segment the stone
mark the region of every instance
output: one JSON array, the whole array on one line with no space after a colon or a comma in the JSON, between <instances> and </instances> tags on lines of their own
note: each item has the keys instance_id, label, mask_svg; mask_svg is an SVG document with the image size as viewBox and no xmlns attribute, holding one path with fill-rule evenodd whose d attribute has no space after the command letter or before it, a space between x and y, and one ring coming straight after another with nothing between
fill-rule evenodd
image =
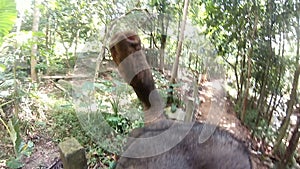
<instances>
[{"instance_id":1,"label":"stone","mask_svg":"<svg viewBox=\"0 0 300 169\"><path fill-rule=\"evenodd\" d=\"M66 169L87 169L87 160L85 154L85 150L75 138L68 138L63 142L59 143L59 150L62 162L63 162L63 168Z\"/></svg>"}]
</instances>

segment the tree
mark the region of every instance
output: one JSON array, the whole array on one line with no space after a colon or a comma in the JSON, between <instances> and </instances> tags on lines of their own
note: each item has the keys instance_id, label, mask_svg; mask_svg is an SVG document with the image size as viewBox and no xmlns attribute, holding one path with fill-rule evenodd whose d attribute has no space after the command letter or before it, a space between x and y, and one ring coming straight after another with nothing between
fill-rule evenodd
<instances>
[{"instance_id":1,"label":"tree","mask_svg":"<svg viewBox=\"0 0 300 169\"><path fill-rule=\"evenodd\" d=\"M31 57L30 61L31 73L31 78L33 82L37 82L38 77L37 76L36 68L37 64L37 55L38 49L37 44L38 38L37 40L36 34L38 31L39 30L40 14L39 6L41 2L39 1L41 0L35 0L34 3L33 23L32 27L33 37L33 43L31 47Z\"/></svg>"},{"instance_id":2,"label":"tree","mask_svg":"<svg viewBox=\"0 0 300 169\"><path fill-rule=\"evenodd\" d=\"M290 93L290 98L287 103L287 106L286 115L279 129L279 133L276 144L275 144L274 148L274 152L275 154L278 153L279 148L282 142L282 140L286 134L286 130L287 130L290 123L290 117L293 111L293 108L296 102L297 96L297 92L299 81L300 69L300 65L299 61L300 57L300 18L298 12L299 5L297 5L296 12L296 23L295 28L297 40L296 47L296 69L294 73L292 87L292 89Z\"/></svg>"},{"instance_id":3,"label":"tree","mask_svg":"<svg viewBox=\"0 0 300 169\"><path fill-rule=\"evenodd\" d=\"M159 69L162 71L164 71L164 59L165 51L167 40L167 33L169 20L166 16L165 18L166 14L164 13L165 11L165 4L161 5L163 6L163 10L161 14L160 14L161 30L161 38L160 55L160 60ZM163 2L165 2L164 0ZM165 23L166 21L166 25ZM168 19L165 19L166 18Z\"/></svg>"},{"instance_id":4,"label":"tree","mask_svg":"<svg viewBox=\"0 0 300 169\"><path fill-rule=\"evenodd\" d=\"M167 33L168 29L169 19L167 12L169 4L168 1L163 0L163 1L160 0L150 1L150 6L156 8L159 14L158 19L160 39L161 44L160 42L159 59L159 67L160 71L163 71L164 69L164 59L165 51L167 40Z\"/></svg>"},{"instance_id":5,"label":"tree","mask_svg":"<svg viewBox=\"0 0 300 169\"><path fill-rule=\"evenodd\" d=\"M245 92L243 103L243 109L241 113L241 117L242 123L245 119L247 105L247 103L249 92L251 76L251 72L252 62L251 60L253 52L253 44L255 37L257 29L258 19L258 14L256 14L254 24L252 29L253 29L251 33L249 42L250 46L248 50L247 71L247 79L246 83Z\"/></svg>"},{"instance_id":6,"label":"tree","mask_svg":"<svg viewBox=\"0 0 300 169\"><path fill-rule=\"evenodd\" d=\"M184 1L183 16L181 24L179 40L177 46L175 58L175 62L173 64L172 72L170 81L171 85L169 87L169 91L167 100L167 104L169 104L173 102L173 86L171 86L175 83L175 79L177 78L178 69L179 65L179 58L181 54L182 45L184 38L185 27L187 18L189 2L189 0L186 0Z\"/></svg>"},{"instance_id":7,"label":"tree","mask_svg":"<svg viewBox=\"0 0 300 169\"><path fill-rule=\"evenodd\" d=\"M275 154L278 153L279 148L282 142L282 140L286 134L286 130L287 130L290 123L290 117L293 111L294 104L296 103L297 94L296 90L297 90L299 78L300 72L300 64L299 64L294 74L294 78L292 88L290 95L290 98L288 102L287 103L287 108L286 115L283 121L279 130L279 135L278 135L276 144L274 147L274 152Z\"/></svg>"},{"instance_id":8,"label":"tree","mask_svg":"<svg viewBox=\"0 0 300 169\"><path fill-rule=\"evenodd\" d=\"M285 154L283 158L284 159L280 161L278 169L284 169L288 168L288 165L292 160L293 155L297 148L300 136L300 107L298 107L296 111L297 117L297 122L295 127L292 133L291 140L290 138L289 144L285 152Z\"/></svg>"},{"instance_id":9,"label":"tree","mask_svg":"<svg viewBox=\"0 0 300 169\"><path fill-rule=\"evenodd\" d=\"M175 58L175 61L173 65L171 79L171 83L175 83L175 79L177 78L178 69L179 65L179 58L181 54L183 39L184 41L184 36L185 28L187 17L188 12L189 0L185 0L183 11L183 16L181 26L179 40L177 46Z\"/></svg>"}]
</instances>

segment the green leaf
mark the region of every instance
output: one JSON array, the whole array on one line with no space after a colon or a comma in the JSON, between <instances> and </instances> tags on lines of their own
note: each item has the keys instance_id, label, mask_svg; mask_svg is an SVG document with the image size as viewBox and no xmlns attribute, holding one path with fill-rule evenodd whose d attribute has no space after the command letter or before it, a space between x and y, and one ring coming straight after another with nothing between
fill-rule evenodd
<instances>
[{"instance_id":1,"label":"green leaf","mask_svg":"<svg viewBox=\"0 0 300 169\"><path fill-rule=\"evenodd\" d=\"M110 117L106 120L113 122L118 122L120 119L121 118L115 117Z\"/></svg>"},{"instance_id":2,"label":"green leaf","mask_svg":"<svg viewBox=\"0 0 300 169\"><path fill-rule=\"evenodd\" d=\"M18 152L23 155L28 156L30 156L32 154L34 146L34 143L32 141L28 141L27 145L26 143L22 141L18 149Z\"/></svg>"},{"instance_id":3,"label":"green leaf","mask_svg":"<svg viewBox=\"0 0 300 169\"><path fill-rule=\"evenodd\" d=\"M175 113L177 109L176 104L172 104L171 107L171 112L174 113Z\"/></svg>"},{"instance_id":4,"label":"green leaf","mask_svg":"<svg viewBox=\"0 0 300 169\"><path fill-rule=\"evenodd\" d=\"M109 169L113 169L116 168L116 164L118 164L114 161L110 161L112 162L109 162Z\"/></svg>"},{"instance_id":5,"label":"green leaf","mask_svg":"<svg viewBox=\"0 0 300 169\"><path fill-rule=\"evenodd\" d=\"M0 72L4 72L6 70L6 66L5 65L0 63Z\"/></svg>"},{"instance_id":6,"label":"green leaf","mask_svg":"<svg viewBox=\"0 0 300 169\"><path fill-rule=\"evenodd\" d=\"M3 37L7 35L12 28L17 16L16 4L14 0L0 0L0 45L1 45Z\"/></svg>"},{"instance_id":7,"label":"green leaf","mask_svg":"<svg viewBox=\"0 0 300 169\"><path fill-rule=\"evenodd\" d=\"M19 156L20 154L19 147L21 146L22 142L22 140L20 134L20 128L19 123L17 119L13 117L10 121L9 119L8 125L10 132L10 137L14 147L16 156Z\"/></svg>"},{"instance_id":8,"label":"green leaf","mask_svg":"<svg viewBox=\"0 0 300 169\"><path fill-rule=\"evenodd\" d=\"M0 85L0 87L2 90L6 88L12 87L14 84L15 80L13 79L9 79L7 80Z\"/></svg>"},{"instance_id":9,"label":"green leaf","mask_svg":"<svg viewBox=\"0 0 300 169\"><path fill-rule=\"evenodd\" d=\"M15 145L17 138L17 134L15 130L14 129L13 124L11 120L9 120L8 124L10 132L10 138L15 148L16 146Z\"/></svg>"},{"instance_id":10,"label":"green leaf","mask_svg":"<svg viewBox=\"0 0 300 169\"><path fill-rule=\"evenodd\" d=\"M11 158L6 162L6 166L13 169L18 169L23 167L24 165L20 160L19 158Z\"/></svg>"}]
</instances>

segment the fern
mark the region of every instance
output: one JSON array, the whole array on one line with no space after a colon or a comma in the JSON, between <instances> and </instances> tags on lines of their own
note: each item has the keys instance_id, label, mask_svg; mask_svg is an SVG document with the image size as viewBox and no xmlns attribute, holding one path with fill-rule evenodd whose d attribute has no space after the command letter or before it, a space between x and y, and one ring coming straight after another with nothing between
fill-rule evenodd
<instances>
[{"instance_id":1,"label":"fern","mask_svg":"<svg viewBox=\"0 0 300 169\"><path fill-rule=\"evenodd\" d=\"M15 22L17 15L16 4L14 0L0 0L0 45L1 45L3 38L3 37L7 35L12 28Z\"/></svg>"}]
</instances>

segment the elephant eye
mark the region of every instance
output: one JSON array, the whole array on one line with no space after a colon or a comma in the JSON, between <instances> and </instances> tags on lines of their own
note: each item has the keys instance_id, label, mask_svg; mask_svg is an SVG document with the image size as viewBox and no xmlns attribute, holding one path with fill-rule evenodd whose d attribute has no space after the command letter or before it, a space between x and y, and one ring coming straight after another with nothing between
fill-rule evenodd
<instances>
[{"instance_id":1,"label":"elephant eye","mask_svg":"<svg viewBox=\"0 0 300 169\"><path fill-rule=\"evenodd\" d=\"M129 40L135 40L135 37L133 36L128 37Z\"/></svg>"}]
</instances>

